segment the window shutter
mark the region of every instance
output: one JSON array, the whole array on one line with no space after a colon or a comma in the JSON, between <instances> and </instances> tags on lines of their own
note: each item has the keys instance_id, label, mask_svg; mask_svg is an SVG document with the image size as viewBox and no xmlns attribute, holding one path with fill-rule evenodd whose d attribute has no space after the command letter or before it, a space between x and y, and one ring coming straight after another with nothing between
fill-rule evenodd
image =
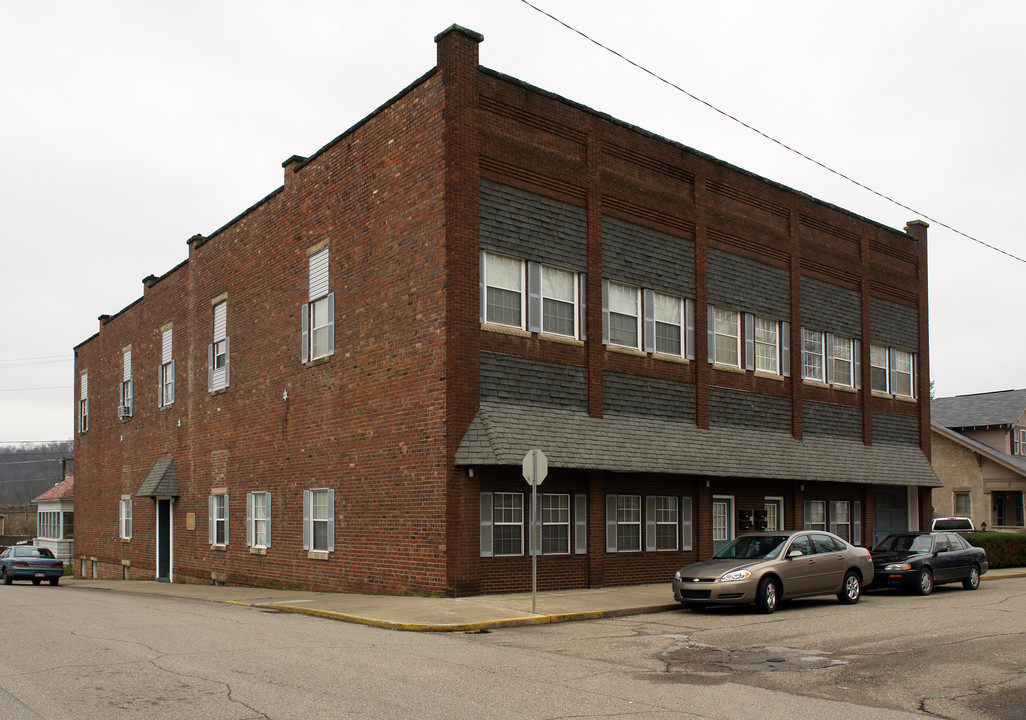
<instances>
[{"instance_id":1,"label":"window shutter","mask_svg":"<svg viewBox=\"0 0 1026 720\"><path fill-rule=\"evenodd\" d=\"M691 551L693 548L693 518L692 514L693 510L692 501L692 497L682 497L680 514L681 520L681 549L685 551Z\"/></svg>"},{"instance_id":2,"label":"window shutter","mask_svg":"<svg viewBox=\"0 0 1026 720\"><path fill-rule=\"evenodd\" d=\"M486 281L486 253L482 250L479 255L479 288L480 322L484 324L487 320L487 304Z\"/></svg>"},{"instance_id":3,"label":"window shutter","mask_svg":"<svg viewBox=\"0 0 1026 720\"><path fill-rule=\"evenodd\" d=\"M853 526L852 533L852 544L857 545L861 545L861 501L856 500L853 504L852 522Z\"/></svg>"},{"instance_id":4,"label":"window shutter","mask_svg":"<svg viewBox=\"0 0 1026 720\"><path fill-rule=\"evenodd\" d=\"M538 333L542 331L542 310L541 275L542 269L540 264L533 262L527 262L528 297L528 310L527 329L531 332Z\"/></svg>"},{"instance_id":5,"label":"window shutter","mask_svg":"<svg viewBox=\"0 0 1026 720\"><path fill-rule=\"evenodd\" d=\"M328 493L328 504L330 515L328 525L328 552L335 552L335 517L334 490L329 488Z\"/></svg>"},{"instance_id":6,"label":"window shutter","mask_svg":"<svg viewBox=\"0 0 1026 720\"><path fill-rule=\"evenodd\" d=\"M780 322L780 329L781 366L781 373L783 377L790 377L790 366L791 362L790 353L790 322Z\"/></svg>"},{"instance_id":7,"label":"window shutter","mask_svg":"<svg viewBox=\"0 0 1026 720\"><path fill-rule=\"evenodd\" d=\"M685 299L685 357L690 360L695 360L695 312L694 301L690 299Z\"/></svg>"},{"instance_id":8,"label":"window shutter","mask_svg":"<svg viewBox=\"0 0 1026 720\"><path fill-rule=\"evenodd\" d=\"M247 547L252 547L254 544L254 506L253 493L246 493L246 543Z\"/></svg>"},{"instance_id":9,"label":"window shutter","mask_svg":"<svg viewBox=\"0 0 1026 720\"><path fill-rule=\"evenodd\" d=\"M603 278L602 283L602 344L607 346L609 342L610 330L609 305L609 281Z\"/></svg>"},{"instance_id":10,"label":"window shutter","mask_svg":"<svg viewBox=\"0 0 1026 720\"><path fill-rule=\"evenodd\" d=\"M611 553L617 552L617 495L606 495L606 552Z\"/></svg>"},{"instance_id":11,"label":"window shutter","mask_svg":"<svg viewBox=\"0 0 1026 720\"><path fill-rule=\"evenodd\" d=\"M327 355L330 356L334 354L334 293L329 293L327 297L327 311L328 315L327 334L328 335L327 342L328 348Z\"/></svg>"},{"instance_id":12,"label":"window shutter","mask_svg":"<svg viewBox=\"0 0 1026 720\"><path fill-rule=\"evenodd\" d=\"M312 543L312 494L310 490L304 490L303 495L303 550L310 550Z\"/></svg>"},{"instance_id":13,"label":"window shutter","mask_svg":"<svg viewBox=\"0 0 1026 720\"><path fill-rule=\"evenodd\" d=\"M325 247L309 257L309 300L312 301L321 297L328 293L329 285L329 249Z\"/></svg>"},{"instance_id":14,"label":"window shutter","mask_svg":"<svg viewBox=\"0 0 1026 720\"><path fill-rule=\"evenodd\" d=\"M587 339L586 287L586 273L580 273L578 277L579 281L579 337L582 341Z\"/></svg>"},{"instance_id":15,"label":"window shutter","mask_svg":"<svg viewBox=\"0 0 1026 720\"><path fill-rule=\"evenodd\" d=\"M918 398L917 385L918 363L918 356L916 353L912 353L911 362L911 373L912 373L910 385L910 393L913 398Z\"/></svg>"},{"instance_id":16,"label":"window shutter","mask_svg":"<svg viewBox=\"0 0 1026 720\"><path fill-rule=\"evenodd\" d=\"M208 392L212 392L214 388L213 387L214 345L210 344L208 347Z\"/></svg>"},{"instance_id":17,"label":"window shutter","mask_svg":"<svg viewBox=\"0 0 1026 720\"><path fill-rule=\"evenodd\" d=\"M309 359L309 329L310 307L308 303L304 303L301 307L301 338L302 342L301 349L301 363L306 364Z\"/></svg>"},{"instance_id":18,"label":"window shutter","mask_svg":"<svg viewBox=\"0 0 1026 720\"><path fill-rule=\"evenodd\" d=\"M224 387L228 387L230 383L230 337L225 337L225 353L224 376Z\"/></svg>"},{"instance_id":19,"label":"window shutter","mask_svg":"<svg viewBox=\"0 0 1026 720\"><path fill-rule=\"evenodd\" d=\"M656 344L655 340L654 295L654 291L649 289L644 289L643 292L643 348L646 353L654 353Z\"/></svg>"},{"instance_id":20,"label":"window shutter","mask_svg":"<svg viewBox=\"0 0 1026 720\"><path fill-rule=\"evenodd\" d=\"M756 367L755 356L755 316L751 313L744 313L745 331L745 369L749 371L754 371Z\"/></svg>"},{"instance_id":21,"label":"window shutter","mask_svg":"<svg viewBox=\"0 0 1026 720\"><path fill-rule=\"evenodd\" d=\"M266 547L270 549L272 537L271 526L272 511L271 506L272 500L272 496L269 492L266 494L267 506L267 532Z\"/></svg>"},{"instance_id":22,"label":"window shutter","mask_svg":"<svg viewBox=\"0 0 1026 720\"><path fill-rule=\"evenodd\" d=\"M811 502L807 500L804 503L804 522L803 529L807 530L811 529L811 523L810 519L811 511Z\"/></svg>"},{"instance_id":23,"label":"window shutter","mask_svg":"<svg viewBox=\"0 0 1026 720\"><path fill-rule=\"evenodd\" d=\"M833 333L824 333L824 346L825 368L824 379L827 384L832 384L835 382L834 361Z\"/></svg>"},{"instance_id":24,"label":"window shutter","mask_svg":"<svg viewBox=\"0 0 1026 720\"><path fill-rule=\"evenodd\" d=\"M656 499L653 495L645 497L646 507L646 551L656 551Z\"/></svg>"},{"instance_id":25,"label":"window shutter","mask_svg":"<svg viewBox=\"0 0 1026 720\"><path fill-rule=\"evenodd\" d=\"M587 554L587 494L574 494L575 522L575 537L574 554Z\"/></svg>"},{"instance_id":26,"label":"window shutter","mask_svg":"<svg viewBox=\"0 0 1026 720\"><path fill-rule=\"evenodd\" d=\"M208 526L209 544L213 545L215 541L214 500L214 496L210 495L208 498Z\"/></svg>"},{"instance_id":27,"label":"window shutter","mask_svg":"<svg viewBox=\"0 0 1026 720\"><path fill-rule=\"evenodd\" d=\"M493 512L492 508L493 496L492 492L482 492L480 495L480 557L493 557Z\"/></svg>"},{"instance_id":28,"label":"window shutter","mask_svg":"<svg viewBox=\"0 0 1026 720\"><path fill-rule=\"evenodd\" d=\"M897 386L897 370L896 366L897 352L896 348L892 347L888 349L889 377L889 384L888 389L891 394L894 394Z\"/></svg>"},{"instance_id":29,"label":"window shutter","mask_svg":"<svg viewBox=\"0 0 1026 720\"><path fill-rule=\"evenodd\" d=\"M229 527L230 523L229 516L229 497L226 493L223 497L224 499L224 543L227 547L229 543Z\"/></svg>"},{"instance_id":30,"label":"window shutter","mask_svg":"<svg viewBox=\"0 0 1026 720\"><path fill-rule=\"evenodd\" d=\"M708 357L708 363L715 363L715 309L713 305L708 305L707 335Z\"/></svg>"},{"instance_id":31,"label":"window shutter","mask_svg":"<svg viewBox=\"0 0 1026 720\"><path fill-rule=\"evenodd\" d=\"M854 387L857 389L861 389L861 342L857 339L853 339L854 372Z\"/></svg>"}]
</instances>

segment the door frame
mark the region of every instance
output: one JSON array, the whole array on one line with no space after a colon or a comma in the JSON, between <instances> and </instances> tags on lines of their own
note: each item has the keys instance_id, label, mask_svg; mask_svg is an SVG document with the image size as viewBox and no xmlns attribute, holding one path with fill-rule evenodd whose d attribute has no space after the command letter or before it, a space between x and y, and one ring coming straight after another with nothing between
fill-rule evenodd
<instances>
[{"instance_id":1,"label":"door frame","mask_svg":"<svg viewBox=\"0 0 1026 720\"><path fill-rule=\"evenodd\" d=\"M155 551L155 579L159 582L173 582L173 550L174 546L173 539L173 515L174 499L170 497L156 497L155 502L155 538L156 542ZM161 519L161 507L166 507L167 516L165 520ZM167 570L166 576L162 574L163 564L166 564Z\"/></svg>"},{"instance_id":2,"label":"door frame","mask_svg":"<svg viewBox=\"0 0 1026 720\"><path fill-rule=\"evenodd\" d=\"M722 541L718 541L713 537L713 555L735 538L735 501L733 495L713 495L710 514L711 527L715 533L715 527L713 523L713 518L717 504L725 504L727 508L726 517L726 540Z\"/></svg>"}]
</instances>

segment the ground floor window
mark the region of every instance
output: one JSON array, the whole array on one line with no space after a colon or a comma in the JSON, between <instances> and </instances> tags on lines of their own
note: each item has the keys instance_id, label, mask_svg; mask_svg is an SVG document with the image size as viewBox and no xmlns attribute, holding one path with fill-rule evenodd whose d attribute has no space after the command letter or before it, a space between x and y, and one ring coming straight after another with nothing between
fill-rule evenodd
<instances>
[{"instance_id":1,"label":"ground floor window","mask_svg":"<svg viewBox=\"0 0 1026 720\"><path fill-rule=\"evenodd\" d=\"M641 550L641 495L608 495L606 516L607 528L607 552L628 552Z\"/></svg>"},{"instance_id":2,"label":"ground floor window","mask_svg":"<svg viewBox=\"0 0 1026 720\"><path fill-rule=\"evenodd\" d=\"M228 542L228 494L211 494L209 498L209 541L211 545L227 546Z\"/></svg>"},{"instance_id":3,"label":"ground floor window","mask_svg":"<svg viewBox=\"0 0 1026 720\"><path fill-rule=\"evenodd\" d=\"M317 552L334 552L334 489L314 489L304 491L304 549Z\"/></svg>"},{"instance_id":4,"label":"ground floor window","mask_svg":"<svg viewBox=\"0 0 1026 720\"><path fill-rule=\"evenodd\" d=\"M247 493L247 545L251 547L264 548L271 547L271 498L269 492Z\"/></svg>"},{"instance_id":5,"label":"ground floor window","mask_svg":"<svg viewBox=\"0 0 1026 720\"><path fill-rule=\"evenodd\" d=\"M570 550L570 494L543 494L542 499L541 513L542 535L542 554L568 554Z\"/></svg>"},{"instance_id":6,"label":"ground floor window","mask_svg":"<svg viewBox=\"0 0 1026 720\"><path fill-rule=\"evenodd\" d=\"M818 530L826 530L826 501L806 501L805 506L805 529Z\"/></svg>"},{"instance_id":7,"label":"ground floor window","mask_svg":"<svg viewBox=\"0 0 1026 720\"><path fill-rule=\"evenodd\" d=\"M56 511L37 512L37 535L39 538L57 540L61 539L61 526L60 528L61 513Z\"/></svg>"},{"instance_id":8,"label":"ground floor window","mask_svg":"<svg viewBox=\"0 0 1026 720\"><path fill-rule=\"evenodd\" d=\"M969 517L971 514L971 499L970 492L966 491L959 491L954 493L954 500L953 504L955 516L964 517Z\"/></svg>"},{"instance_id":9,"label":"ground floor window","mask_svg":"<svg viewBox=\"0 0 1026 720\"><path fill-rule=\"evenodd\" d=\"M646 545L646 550L678 550L678 498L671 496L655 496L647 498L648 534Z\"/></svg>"},{"instance_id":10,"label":"ground floor window","mask_svg":"<svg viewBox=\"0 0 1026 720\"><path fill-rule=\"evenodd\" d=\"M120 502L120 515L119 522L121 539L130 539L132 536L132 501L131 497L123 497Z\"/></svg>"}]
</instances>

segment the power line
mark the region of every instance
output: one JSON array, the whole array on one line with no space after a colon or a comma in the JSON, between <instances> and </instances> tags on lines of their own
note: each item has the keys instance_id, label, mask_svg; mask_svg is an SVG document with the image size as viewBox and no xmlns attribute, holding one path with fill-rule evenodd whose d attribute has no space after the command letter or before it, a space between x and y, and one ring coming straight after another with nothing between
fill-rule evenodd
<instances>
[{"instance_id":1,"label":"power line","mask_svg":"<svg viewBox=\"0 0 1026 720\"><path fill-rule=\"evenodd\" d=\"M28 388L16 388L0 389L0 392L8 392L31 391L53 390L60 389L72 389L74 385L64 385L60 386L52 386Z\"/></svg>"},{"instance_id":2,"label":"power line","mask_svg":"<svg viewBox=\"0 0 1026 720\"><path fill-rule=\"evenodd\" d=\"M524 4L602 49L614 55L632 66L727 118L786 150L864 190L894 205L980 245L1020 262L1026 264L1026 260L1020 257L957 229L844 174L773 137L681 87L673 82L650 70L544 10L536 6L527 0L519 0Z\"/></svg>"},{"instance_id":3,"label":"power line","mask_svg":"<svg viewBox=\"0 0 1026 720\"><path fill-rule=\"evenodd\" d=\"M51 356L49 357L0 360L0 369L11 369L29 367L69 362L73 362L74 357L58 356Z\"/></svg>"}]
</instances>

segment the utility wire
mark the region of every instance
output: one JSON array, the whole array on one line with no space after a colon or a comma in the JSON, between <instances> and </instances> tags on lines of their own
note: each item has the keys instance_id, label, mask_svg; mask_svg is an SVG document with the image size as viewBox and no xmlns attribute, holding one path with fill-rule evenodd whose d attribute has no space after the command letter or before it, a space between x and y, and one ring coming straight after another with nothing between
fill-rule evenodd
<instances>
[{"instance_id":1,"label":"utility wire","mask_svg":"<svg viewBox=\"0 0 1026 720\"><path fill-rule=\"evenodd\" d=\"M61 386L33 387L34 388L16 388L0 389L0 392L34 391L62 389L69 389L75 387L72 385L63 385Z\"/></svg>"},{"instance_id":2,"label":"utility wire","mask_svg":"<svg viewBox=\"0 0 1026 720\"><path fill-rule=\"evenodd\" d=\"M591 43L623 60L632 66L727 118L786 150L898 207L906 210L954 233L1019 262L1026 264L1026 260L955 228L860 182L841 172L832 168L758 129L643 66L544 10L526 0L519 1L541 14L546 16Z\"/></svg>"}]
</instances>

